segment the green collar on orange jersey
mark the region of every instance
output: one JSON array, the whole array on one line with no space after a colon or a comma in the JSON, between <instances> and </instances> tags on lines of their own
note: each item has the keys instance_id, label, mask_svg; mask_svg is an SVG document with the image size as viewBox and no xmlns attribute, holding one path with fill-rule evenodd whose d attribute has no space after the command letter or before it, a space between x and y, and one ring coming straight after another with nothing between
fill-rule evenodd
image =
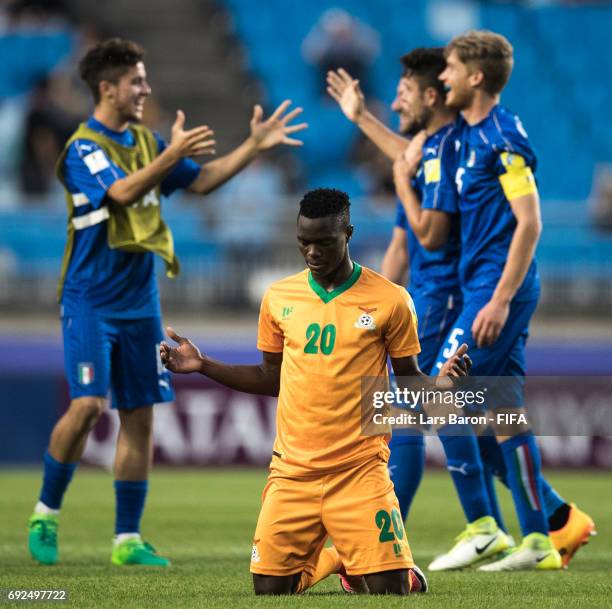
<instances>
[{"instance_id":1,"label":"green collar on orange jersey","mask_svg":"<svg viewBox=\"0 0 612 609\"><path fill-rule=\"evenodd\" d=\"M325 303L329 302L339 295L346 291L354 285L361 275L362 267L357 263L353 261L353 270L350 276L339 286L330 292L324 289L313 277L311 272L308 273L308 282L311 288L321 299Z\"/></svg>"}]
</instances>

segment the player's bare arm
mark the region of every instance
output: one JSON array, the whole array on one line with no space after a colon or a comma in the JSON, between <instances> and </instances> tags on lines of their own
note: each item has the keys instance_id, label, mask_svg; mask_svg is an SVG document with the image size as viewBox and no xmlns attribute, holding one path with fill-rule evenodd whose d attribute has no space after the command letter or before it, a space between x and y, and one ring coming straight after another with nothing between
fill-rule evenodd
<instances>
[{"instance_id":1,"label":"player's bare arm","mask_svg":"<svg viewBox=\"0 0 612 609\"><path fill-rule=\"evenodd\" d=\"M213 138L214 132L207 126L199 126L185 131L185 114L179 110L172 128L172 135L170 143L163 152L150 163L141 169L130 174L125 177L114 182L108 190L108 196L116 202L122 205L129 205L137 201L161 182L182 158L214 154L216 142Z\"/></svg>"},{"instance_id":2,"label":"player's bare arm","mask_svg":"<svg viewBox=\"0 0 612 609\"><path fill-rule=\"evenodd\" d=\"M419 199L411 183L417 172L422 158L422 148L427 137L426 131L420 131L411 141L408 147L395 161L393 167L393 175L396 192L405 210L409 224L420 244L429 251L434 251L444 245L447 241L451 223L450 217L447 213L436 210L422 209Z\"/></svg>"},{"instance_id":3,"label":"player's bare arm","mask_svg":"<svg viewBox=\"0 0 612 609\"><path fill-rule=\"evenodd\" d=\"M247 393L261 395L278 396L280 381L280 373L283 356L282 352L278 353L264 352L261 364L257 365L231 365L214 360L202 354L200 350L188 339L178 334L169 326L166 330L168 336L179 345L173 348L164 341L160 346L160 354L161 360L165 367L172 372L184 374L196 372L204 375L229 388Z\"/></svg>"},{"instance_id":4,"label":"player's bare arm","mask_svg":"<svg viewBox=\"0 0 612 609\"><path fill-rule=\"evenodd\" d=\"M479 312L472 326L472 332L478 347L484 347L492 344L496 341L508 318L511 301L524 280L530 265L533 259L542 228L539 199L538 192L517 197L509 202L517 222L508 253L508 257L501 276L491 299Z\"/></svg>"},{"instance_id":5,"label":"player's bare arm","mask_svg":"<svg viewBox=\"0 0 612 609\"><path fill-rule=\"evenodd\" d=\"M342 67L337 70L328 72L327 79L327 92L336 101L347 118L358 126L362 131L382 152L393 161L401 154L408 144L408 140L388 128L367 109L363 93L360 88L358 80L354 79Z\"/></svg>"},{"instance_id":6,"label":"player's bare arm","mask_svg":"<svg viewBox=\"0 0 612 609\"><path fill-rule=\"evenodd\" d=\"M200 194L206 194L220 186L240 171L262 152L279 145L284 145L294 147L303 145L302 141L291 136L307 128L307 123L290 124L301 113L303 108L298 107L288 111L291 104L291 100L284 100L268 118L264 120L262 107L258 105L254 106L253 114L250 124L250 136L240 145L227 155L203 165L199 174L189 188L190 191Z\"/></svg>"},{"instance_id":7,"label":"player's bare arm","mask_svg":"<svg viewBox=\"0 0 612 609\"><path fill-rule=\"evenodd\" d=\"M382 261L381 270L381 274L391 281L399 285L405 285L407 280L407 274L409 263L409 256L407 244L407 236L406 232L403 228L396 226L393 230L392 236Z\"/></svg>"}]
</instances>

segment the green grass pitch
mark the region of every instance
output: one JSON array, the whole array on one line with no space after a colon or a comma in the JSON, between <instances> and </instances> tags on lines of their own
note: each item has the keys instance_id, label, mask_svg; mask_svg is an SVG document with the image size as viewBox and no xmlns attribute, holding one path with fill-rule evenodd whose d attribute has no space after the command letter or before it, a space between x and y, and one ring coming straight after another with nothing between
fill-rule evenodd
<instances>
[{"instance_id":1,"label":"green grass pitch","mask_svg":"<svg viewBox=\"0 0 612 609\"><path fill-rule=\"evenodd\" d=\"M577 502L595 518L599 535L580 551L566 572L489 574L469 571L429 575L431 594L411 598L347 596L341 592L335 575L301 597L256 598L252 592L249 568L251 541L265 477L264 470L206 469L173 470L155 469L143 525L143 534L174 562L169 570L113 567L109 562L113 520L113 487L110 473L84 469L78 472L67 496L61 518L60 533L61 565L50 567L35 565L27 555L25 526L38 492L40 471L14 469L0 472L0 588L68 589L70 599L59 607L179 608L220 607L224 609L270 607L396 607L485 608L612 607L612 474L600 472L550 473L549 480L563 494ZM427 471L406 527L417 564L424 567L435 554L446 550L463 525L458 503L448 475L440 471ZM513 533L518 531L506 490L499 490Z\"/></svg>"}]
</instances>

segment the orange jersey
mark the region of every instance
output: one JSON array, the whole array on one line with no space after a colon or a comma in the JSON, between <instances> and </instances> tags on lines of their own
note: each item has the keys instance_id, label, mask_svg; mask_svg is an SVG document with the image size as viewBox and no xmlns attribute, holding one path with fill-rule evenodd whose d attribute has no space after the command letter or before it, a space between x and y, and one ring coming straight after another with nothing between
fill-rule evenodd
<instances>
[{"instance_id":1,"label":"orange jersey","mask_svg":"<svg viewBox=\"0 0 612 609\"><path fill-rule=\"evenodd\" d=\"M271 469L288 475L303 475L339 471L366 461L379 453L388 459L387 436L362 436L361 421L361 378L387 376L387 355L397 358L419 354L420 348L417 333L417 322L412 301L406 290L371 270L354 263L354 271L346 282L330 293L321 287L307 270L274 283L266 292L261 304L257 346L261 351L283 353L274 450Z\"/></svg>"}]
</instances>

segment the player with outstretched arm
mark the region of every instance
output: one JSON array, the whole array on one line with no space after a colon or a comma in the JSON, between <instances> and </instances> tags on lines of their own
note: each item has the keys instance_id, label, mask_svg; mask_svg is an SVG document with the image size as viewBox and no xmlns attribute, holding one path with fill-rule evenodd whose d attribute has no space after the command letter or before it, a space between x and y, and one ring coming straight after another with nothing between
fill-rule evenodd
<instances>
[{"instance_id":1,"label":"player with outstretched arm","mask_svg":"<svg viewBox=\"0 0 612 609\"><path fill-rule=\"evenodd\" d=\"M162 339L160 301L154 270L154 253L164 259L169 277L179 272L171 233L161 217L160 198L182 188L201 195L212 191L241 170L262 151L280 144L301 145L289 136L307 126L287 124L300 112L299 107L287 113L290 102L286 101L265 121L260 105L254 108L250 136L230 154L202 165L189 158L214 153L213 131L205 125L185 130L185 116L179 109L169 143L140 123L146 99L151 93L143 60L145 50L131 41L111 38L90 49L80 62L80 74L91 90L95 106L93 115L72 134L58 162L58 176L65 190L68 209L68 235L59 289L66 369L72 403L53 429L45 457L42 489L29 524L29 548L33 558L44 565L58 562L57 528L62 500L84 449L87 436L106 407L109 388L112 392L112 407L118 409L120 424L114 467L116 503L115 536L111 559L114 565L168 566L169 562L140 537L140 523L146 498L152 454L153 404L174 399L169 376L159 362L158 348Z\"/></svg>"},{"instance_id":2,"label":"player with outstretched arm","mask_svg":"<svg viewBox=\"0 0 612 609\"><path fill-rule=\"evenodd\" d=\"M513 67L513 48L505 37L489 31L472 31L454 38L445 49L447 66L440 77L447 89L446 104L461 113L457 143L459 158L456 179L461 225L461 256L459 271L465 304L438 355L439 365L462 342L467 342L474 359L473 375L523 378L525 374L524 352L530 320L537 306L540 288L534 255L541 230L539 197L535 178L536 158L520 118L499 105L501 92L508 81ZM497 561L479 568L484 571L527 569L557 569L566 566L577 549L587 541L595 526L588 515L565 502L546 481L541 472L539 449L529 426L506 426L493 424L496 438L501 447L501 465L505 470L505 480L511 491L524 539L514 551ZM444 570L464 566L465 557L478 559L478 531L468 528L450 551L433 561L429 570ZM523 407L522 383L518 382L489 407L502 412Z\"/></svg>"},{"instance_id":3,"label":"player with outstretched arm","mask_svg":"<svg viewBox=\"0 0 612 609\"><path fill-rule=\"evenodd\" d=\"M392 108L399 116L399 135L391 131L368 111L357 81L342 69L328 73L328 91L349 119L391 159L398 200L395 224L390 242L384 256L381 271L382 275L403 286L409 270L408 290L413 299L419 322L419 368L431 374L437 374L436 361L439 350L464 305L458 271L460 254L458 197L455 184L458 156L455 124L458 112L445 104L446 91L439 77L446 65L443 47L414 49L401 58L402 70ZM464 430L442 426L437 430L445 452L448 470L458 486L460 500L468 524L482 517L487 529L486 549L478 556L481 561L506 549L509 543L494 487L491 469L481 462L479 443L489 438L468 433L471 427L466 424ZM424 437L417 428L408 432L394 434L390 444L389 469L405 520L423 475L425 463Z\"/></svg>"},{"instance_id":4,"label":"player with outstretched arm","mask_svg":"<svg viewBox=\"0 0 612 609\"><path fill-rule=\"evenodd\" d=\"M436 383L419 370L416 357L420 349L413 303L405 289L351 260L348 245L354 230L350 223L348 195L333 189L317 189L303 196L297 220L297 241L308 268L273 284L263 296L259 318L258 347L263 353L261 364L248 366L230 365L207 358L191 342L168 328L168 335L178 343L177 348L161 343L161 360L173 373L197 372L235 390L279 397L275 440L268 481L253 541L251 566L256 594L287 594L301 592L332 573L343 570L350 576L364 576L368 592L406 594L426 584L415 573L411 554L386 464L389 454L386 435L363 435L361 412L361 382L364 377L387 377L386 357L390 356L396 376L422 376L425 382ZM465 376L470 363L463 347L441 367L441 376ZM335 547L323 549L327 538L332 537Z\"/></svg>"}]
</instances>

